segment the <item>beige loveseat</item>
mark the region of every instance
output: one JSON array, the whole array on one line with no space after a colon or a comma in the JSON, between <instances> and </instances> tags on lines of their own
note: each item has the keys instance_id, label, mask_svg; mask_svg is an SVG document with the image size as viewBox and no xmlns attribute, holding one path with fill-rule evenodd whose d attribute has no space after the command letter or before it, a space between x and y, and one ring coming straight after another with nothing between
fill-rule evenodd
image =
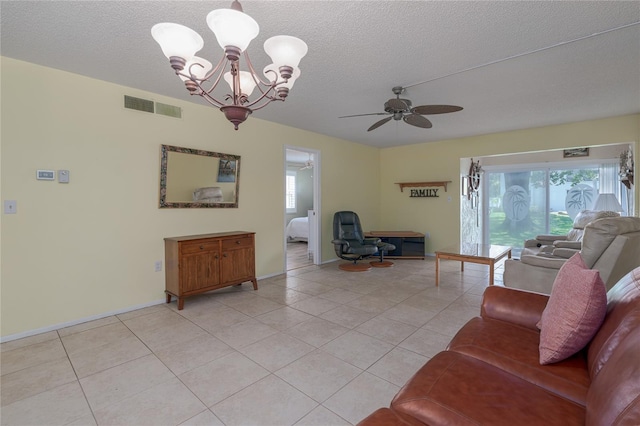
<instances>
[{"instance_id":1,"label":"beige loveseat","mask_svg":"<svg viewBox=\"0 0 640 426\"><path fill-rule=\"evenodd\" d=\"M524 248L521 255L536 255L541 254L568 258L575 254L575 250L579 251L584 234L584 230L587 225L595 220L606 217L620 217L619 213L610 211L605 211L583 210L576 215L571 230L565 235L545 234L536 236L536 239L529 239L524 242Z\"/></svg>"},{"instance_id":2,"label":"beige loveseat","mask_svg":"<svg viewBox=\"0 0 640 426\"><path fill-rule=\"evenodd\" d=\"M608 217L595 220L585 227L581 248L581 253L585 263L589 268L598 270L607 288L610 289L620 278L640 264L640 217ZM563 257L548 256L540 255L522 255L520 260L509 259L505 262L504 281L505 286L547 294L551 293L552 284L560 268L568 259Z\"/></svg>"}]
</instances>

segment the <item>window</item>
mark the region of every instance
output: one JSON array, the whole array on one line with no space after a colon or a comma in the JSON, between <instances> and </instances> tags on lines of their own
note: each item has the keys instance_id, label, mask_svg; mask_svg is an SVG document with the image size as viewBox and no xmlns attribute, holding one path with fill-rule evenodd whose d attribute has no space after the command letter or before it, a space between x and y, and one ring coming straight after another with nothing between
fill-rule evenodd
<instances>
[{"instance_id":1,"label":"window","mask_svg":"<svg viewBox=\"0 0 640 426\"><path fill-rule=\"evenodd\" d=\"M514 247L521 247L525 239L529 239L541 234L566 234L571 228L575 217L581 210L594 208L595 201L599 193L613 193L623 206L623 215L628 214L626 206L627 195L617 177L617 163L607 162L600 164L596 162L584 163L567 168L567 164L524 165L512 167L488 167L484 176L486 188L484 203L484 242L490 244L510 245Z\"/></svg>"},{"instance_id":2,"label":"window","mask_svg":"<svg viewBox=\"0 0 640 426\"><path fill-rule=\"evenodd\" d=\"M296 202L296 171L287 171L286 178L285 200L286 206L286 213L297 213Z\"/></svg>"}]
</instances>

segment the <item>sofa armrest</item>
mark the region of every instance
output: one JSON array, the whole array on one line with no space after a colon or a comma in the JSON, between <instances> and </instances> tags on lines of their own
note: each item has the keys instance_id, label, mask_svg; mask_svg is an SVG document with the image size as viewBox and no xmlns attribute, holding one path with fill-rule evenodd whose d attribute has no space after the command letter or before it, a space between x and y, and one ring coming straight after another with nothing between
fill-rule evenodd
<instances>
[{"instance_id":1,"label":"sofa armrest","mask_svg":"<svg viewBox=\"0 0 640 426\"><path fill-rule=\"evenodd\" d=\"M527 248L540 247L544 244L542 241L535 239L529 239L524 241L524 247Z\"/></svg>"},{"instance_id":2,"label":"sofa armrest","mask_svg":"<svg viewBox=\"0 0 640 426\"><path fill-rule=\"evenodd\" d=\"M566 240L568 236L564 235L558 235L544 234L542 235L537 235L535 239L542 242L544 244L553 244L554 241Z\"/></svg>"},{"instance_id":3,"label":"sofa armrest","mask_svg":"<svg viewBox=\"0 0 640 426\"><path fill-rule=\"evenodd\" d=\"M537 330L537 324L547 303L549 296L522 290L497 286L490 286L485 290L481 307L481 316L484 318L490 318L505 321L531 329Z\"/></svg>"},{"instance_id":4,"label":"sofa armrest","mask_svg":"<svg viewBox=\"0 0 640 426\"><path fill-rule=\"evenodd\" d=\"M572 241L560 240L553 243L556 248L565 248L577 250L580 250L582 246L582 242L580 241Z\"/></svg>"},{"instance_id":5,"label":"sofa armrest","mask_svg":"<svg viewBox=\"0 0 640 426\"><path fill-rule=\"evenodd\" d=\"M559 270L560 268L568 259L560 257L557 258L549 254L542 254L540 255L525 255L521 256L520 261L523 264L540 267Z\"/></svg>"},{"instance_id":6,"label":"sofa armrest","mask_svg":"<svg viewBox=\"0 0 640 426\"><path fill-rule=\"evenodd\" d=\"M575 254L580 252L580 250L578 249L564 248L557 248L552 251L552 256L567 259L571 258Z\"/></svg>"}]
</instances>

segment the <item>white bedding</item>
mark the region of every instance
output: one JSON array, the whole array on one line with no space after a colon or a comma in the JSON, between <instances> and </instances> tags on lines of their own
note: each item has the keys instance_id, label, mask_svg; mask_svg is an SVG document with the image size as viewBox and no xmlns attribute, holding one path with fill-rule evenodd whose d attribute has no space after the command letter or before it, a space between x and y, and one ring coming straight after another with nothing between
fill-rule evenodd
<instances>
[{"instance_id":1,"label":"white bedding","mask_svg":"<svg viewBox=\"0 0 640 426\"><path fill-rule=\"evenodd\" d=\"M295 218L290 221L286 228L286 236L288 241L308 241L309 235L309 226L308 217L298 217L300 218Z\"/></svg>"}]
</instances>

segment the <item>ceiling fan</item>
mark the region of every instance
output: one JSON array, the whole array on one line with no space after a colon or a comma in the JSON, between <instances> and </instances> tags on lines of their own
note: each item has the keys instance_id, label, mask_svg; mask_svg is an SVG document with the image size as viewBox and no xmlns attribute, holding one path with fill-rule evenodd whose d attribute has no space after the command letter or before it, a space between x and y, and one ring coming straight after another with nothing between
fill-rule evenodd
<instances>
[{"instance_id":1,"label":"ceiling fan","mask_svg":"<svg viewBox=\"0 0 640 426\"><path fill-rule=\"evenodd\" d=\"M385 112L353 115L338 117L344 118L374 115L390 115L387 117L378 121L368 128L367 132L374 130L393 119L397 121L402 120L408 124L418 127L425 128L431 128L432 124L424 115L431 115L457 112L463 109L462 107L449 105L424 105L413 107L411 100L399 98L406 88L399 86L395 86L392 90L396 97L388 100L384 105Z\"/></svg>"},{"instance_id":2,"label":"ceiling fan","mask_svg":"<svg viewBox=\"0 0 640 426\"><path fill-rule=\"evenodd\" d=\"M301 167L298 169L301 170L312 169L314 165L313 161L311 158L311 154L307 154L309 155L309 157L305 164Z\"/></svg>"}]
</instances>

